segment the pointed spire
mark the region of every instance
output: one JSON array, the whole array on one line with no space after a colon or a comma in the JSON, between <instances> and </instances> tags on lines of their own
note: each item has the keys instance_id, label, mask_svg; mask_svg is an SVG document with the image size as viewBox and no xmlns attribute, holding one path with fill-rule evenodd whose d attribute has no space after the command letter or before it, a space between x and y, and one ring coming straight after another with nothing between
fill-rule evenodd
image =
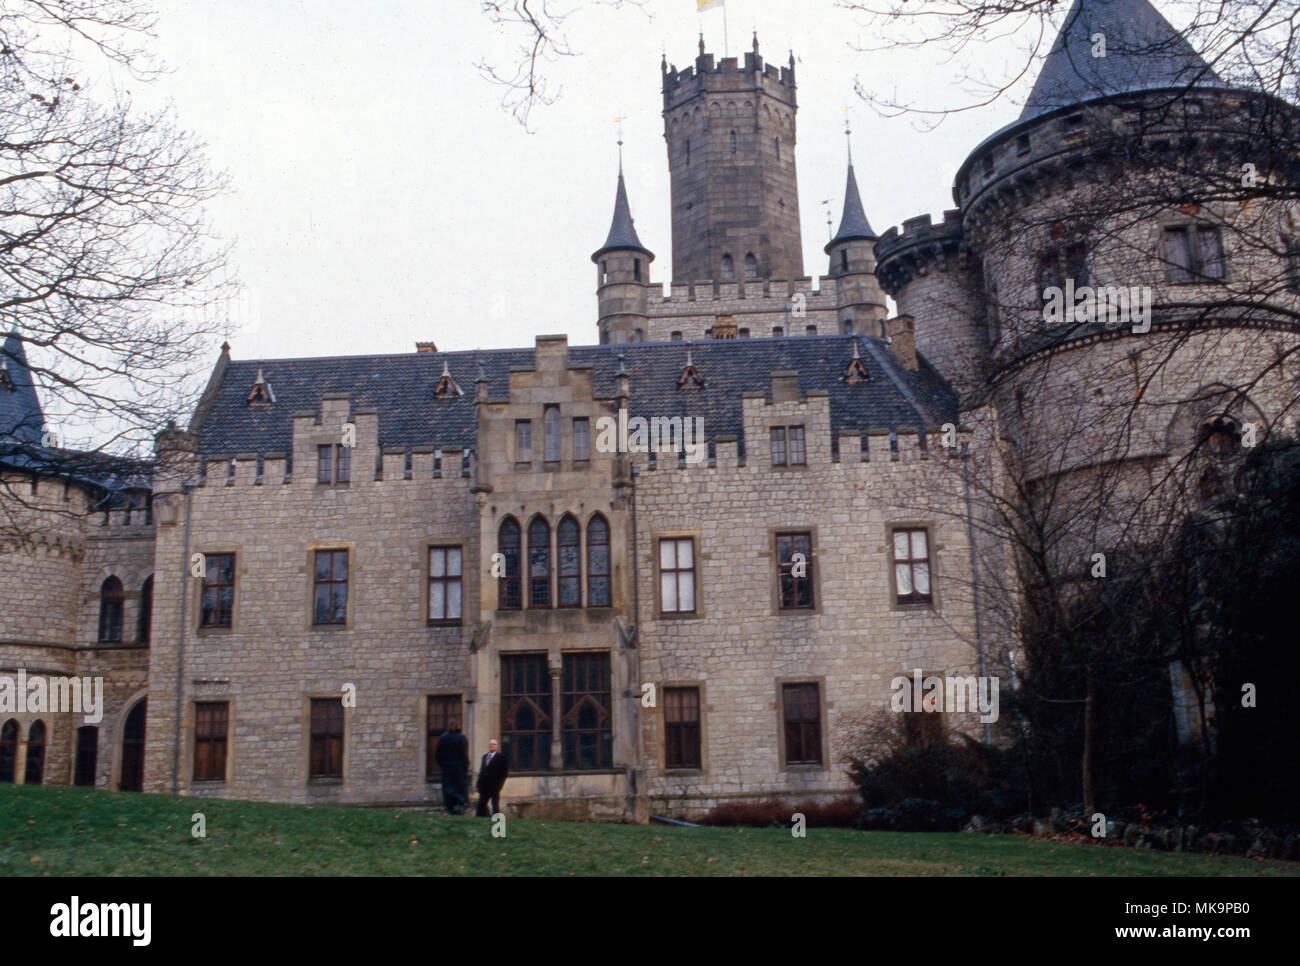
<instances>
[{"instance_id":1,"label":"pointed spire","mask_svg":"<svg viewBox=\"0 0 1300 966\"><path fill-rule=\"evenodd\" d=\"M1185 38L1146 0L1074 0L1021 113L1020 120L1106 95L1187 86L1220 87L1224 85Z\"/></svg>"},{"instance_id":2,"label":"pointed spire","mask_svg":"<svg viewBox=\"0 0 1300 966\"><path fill-rule=\"evenodd\" d=\"M874 240L878 237L868 222L862 204L856 179L850 151L844 200L844 206L839 229L823 250L829 254L833 247L848 240Z\"/></svg>"},{"instance_id":3,"label":"pointed spire","mask_svg":"<svg viewBox=\"0 0 1300 966\"><path fill-rule=\"evenodd\" d=\"M25 352L25 345L16 328L6 338L0 351L0 360L4 365L4 391L0 391L0 439L42 446L45 425L43 414Z\"/></svg>"},{"instance_id":4,"label":"pointed spire","mask_svg":"<svg viewBox=\"0 0 1300 966\"><path fill-rule=\"evenodd\" d=\"M594 262L607 252L619 250L639 251L653 259L653 254L642 245L636 233L628 201L621 161L621 139L620 142L620 162L613 218L609 232L603 246L591 256Z\"/></svg>"}]
</instances>

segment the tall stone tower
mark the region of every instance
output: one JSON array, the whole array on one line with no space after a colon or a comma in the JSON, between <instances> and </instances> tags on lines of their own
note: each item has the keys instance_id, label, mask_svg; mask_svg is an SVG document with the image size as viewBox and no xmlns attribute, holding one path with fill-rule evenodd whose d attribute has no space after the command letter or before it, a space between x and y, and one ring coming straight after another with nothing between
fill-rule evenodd
<instances>
[{"instance_id":1,"label":"tall stone tower","mask_svg":"<svg viewBox=\"0 0 1300 966\"><path fill-rule=\"evenodd\" d=\"M713 55L705 53L702 37L695 65L680 71L663 62L664 121L671 181L673 282L705 280L792 279L803 275L795 157L797 103L793 54L786 69L763 64L755 35L752 52L745 53L743 67L736 58L723 58L715 65Z\"/></svg>"}]
</instances>

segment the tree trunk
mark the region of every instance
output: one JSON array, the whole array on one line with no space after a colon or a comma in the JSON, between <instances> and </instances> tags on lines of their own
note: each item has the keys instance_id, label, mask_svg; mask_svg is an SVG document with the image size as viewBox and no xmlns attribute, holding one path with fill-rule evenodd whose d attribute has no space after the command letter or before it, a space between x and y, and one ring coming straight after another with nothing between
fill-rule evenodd
<instances>
[{"instance_id":1,"label":"tree trunk","mask_svg":"<svg viewBox=\"0 0 1300 966\"><path fill-rule=\"evenodd\" d=\"M1091 816L1096 810L1094 779L1096 697L1094 672L1091 664L1086 664L1085 669L1086 692L1084 705L1083 742L1081 760L1081 772L1082 794L1086 816Z\"/></svg>"}]
</instances>

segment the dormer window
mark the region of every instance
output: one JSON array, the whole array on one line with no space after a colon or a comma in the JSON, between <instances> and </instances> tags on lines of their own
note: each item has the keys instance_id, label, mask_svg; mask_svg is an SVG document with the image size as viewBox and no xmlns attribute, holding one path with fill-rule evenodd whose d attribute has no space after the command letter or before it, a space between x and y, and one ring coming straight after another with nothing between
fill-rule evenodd
<instances>
[{"instance_id":1,"label":"dormer window","mask_svg":"<svg viewBox=\"0 0 1300 966\"><path fill-rule=\"evenodd\" d=\"M259 368L256 379L247 397L247 402L251 405L260 405L269 406L276 400L270 383L264 377L263 370Z\"/></svg>"},{"instance_id":2,"label":"dormer window","mask_svg":"<svg viewBox=\"0 0 1300 966\"><path fill-rule=\"evenodd\" d=\"M448 362L444 359L443 369L434 390L434 398L455 398L464 394L449 372Z\"/></svg>"}]
</instances>

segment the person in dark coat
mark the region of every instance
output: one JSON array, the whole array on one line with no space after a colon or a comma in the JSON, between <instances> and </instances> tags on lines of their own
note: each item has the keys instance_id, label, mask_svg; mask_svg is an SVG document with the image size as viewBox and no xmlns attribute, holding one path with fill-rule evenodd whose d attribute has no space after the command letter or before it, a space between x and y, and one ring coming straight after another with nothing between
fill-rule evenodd
<instances>
[{"instance_id":1,"label":"person in dark coat","mask_svg":"<svg viewBox=\"0 0 1300 966\"><path fill-rule=\"evenodd\" d=\"M508 773L508 762L505 753L500 750L496 739L490 739L489 744L489 751L482 757L476 785L479 796L476 816L492 816L499 812L499 797ZM487 806L491 801L491 811Z\"/></svg>"},{"instance_id":2,"label":"person in dark coat","mask_svg":"<svg viewBox=\"0 0 1300 966\"><path fill-rule=\"evenodd\" d=\"M461 814L468 803L468 783L469 755L467 738L460 730L458 721L450 720L446 731L439 737L435 751L435 759L441 770L444 806L449 814Z\"/></svg>"}]
</instances>

